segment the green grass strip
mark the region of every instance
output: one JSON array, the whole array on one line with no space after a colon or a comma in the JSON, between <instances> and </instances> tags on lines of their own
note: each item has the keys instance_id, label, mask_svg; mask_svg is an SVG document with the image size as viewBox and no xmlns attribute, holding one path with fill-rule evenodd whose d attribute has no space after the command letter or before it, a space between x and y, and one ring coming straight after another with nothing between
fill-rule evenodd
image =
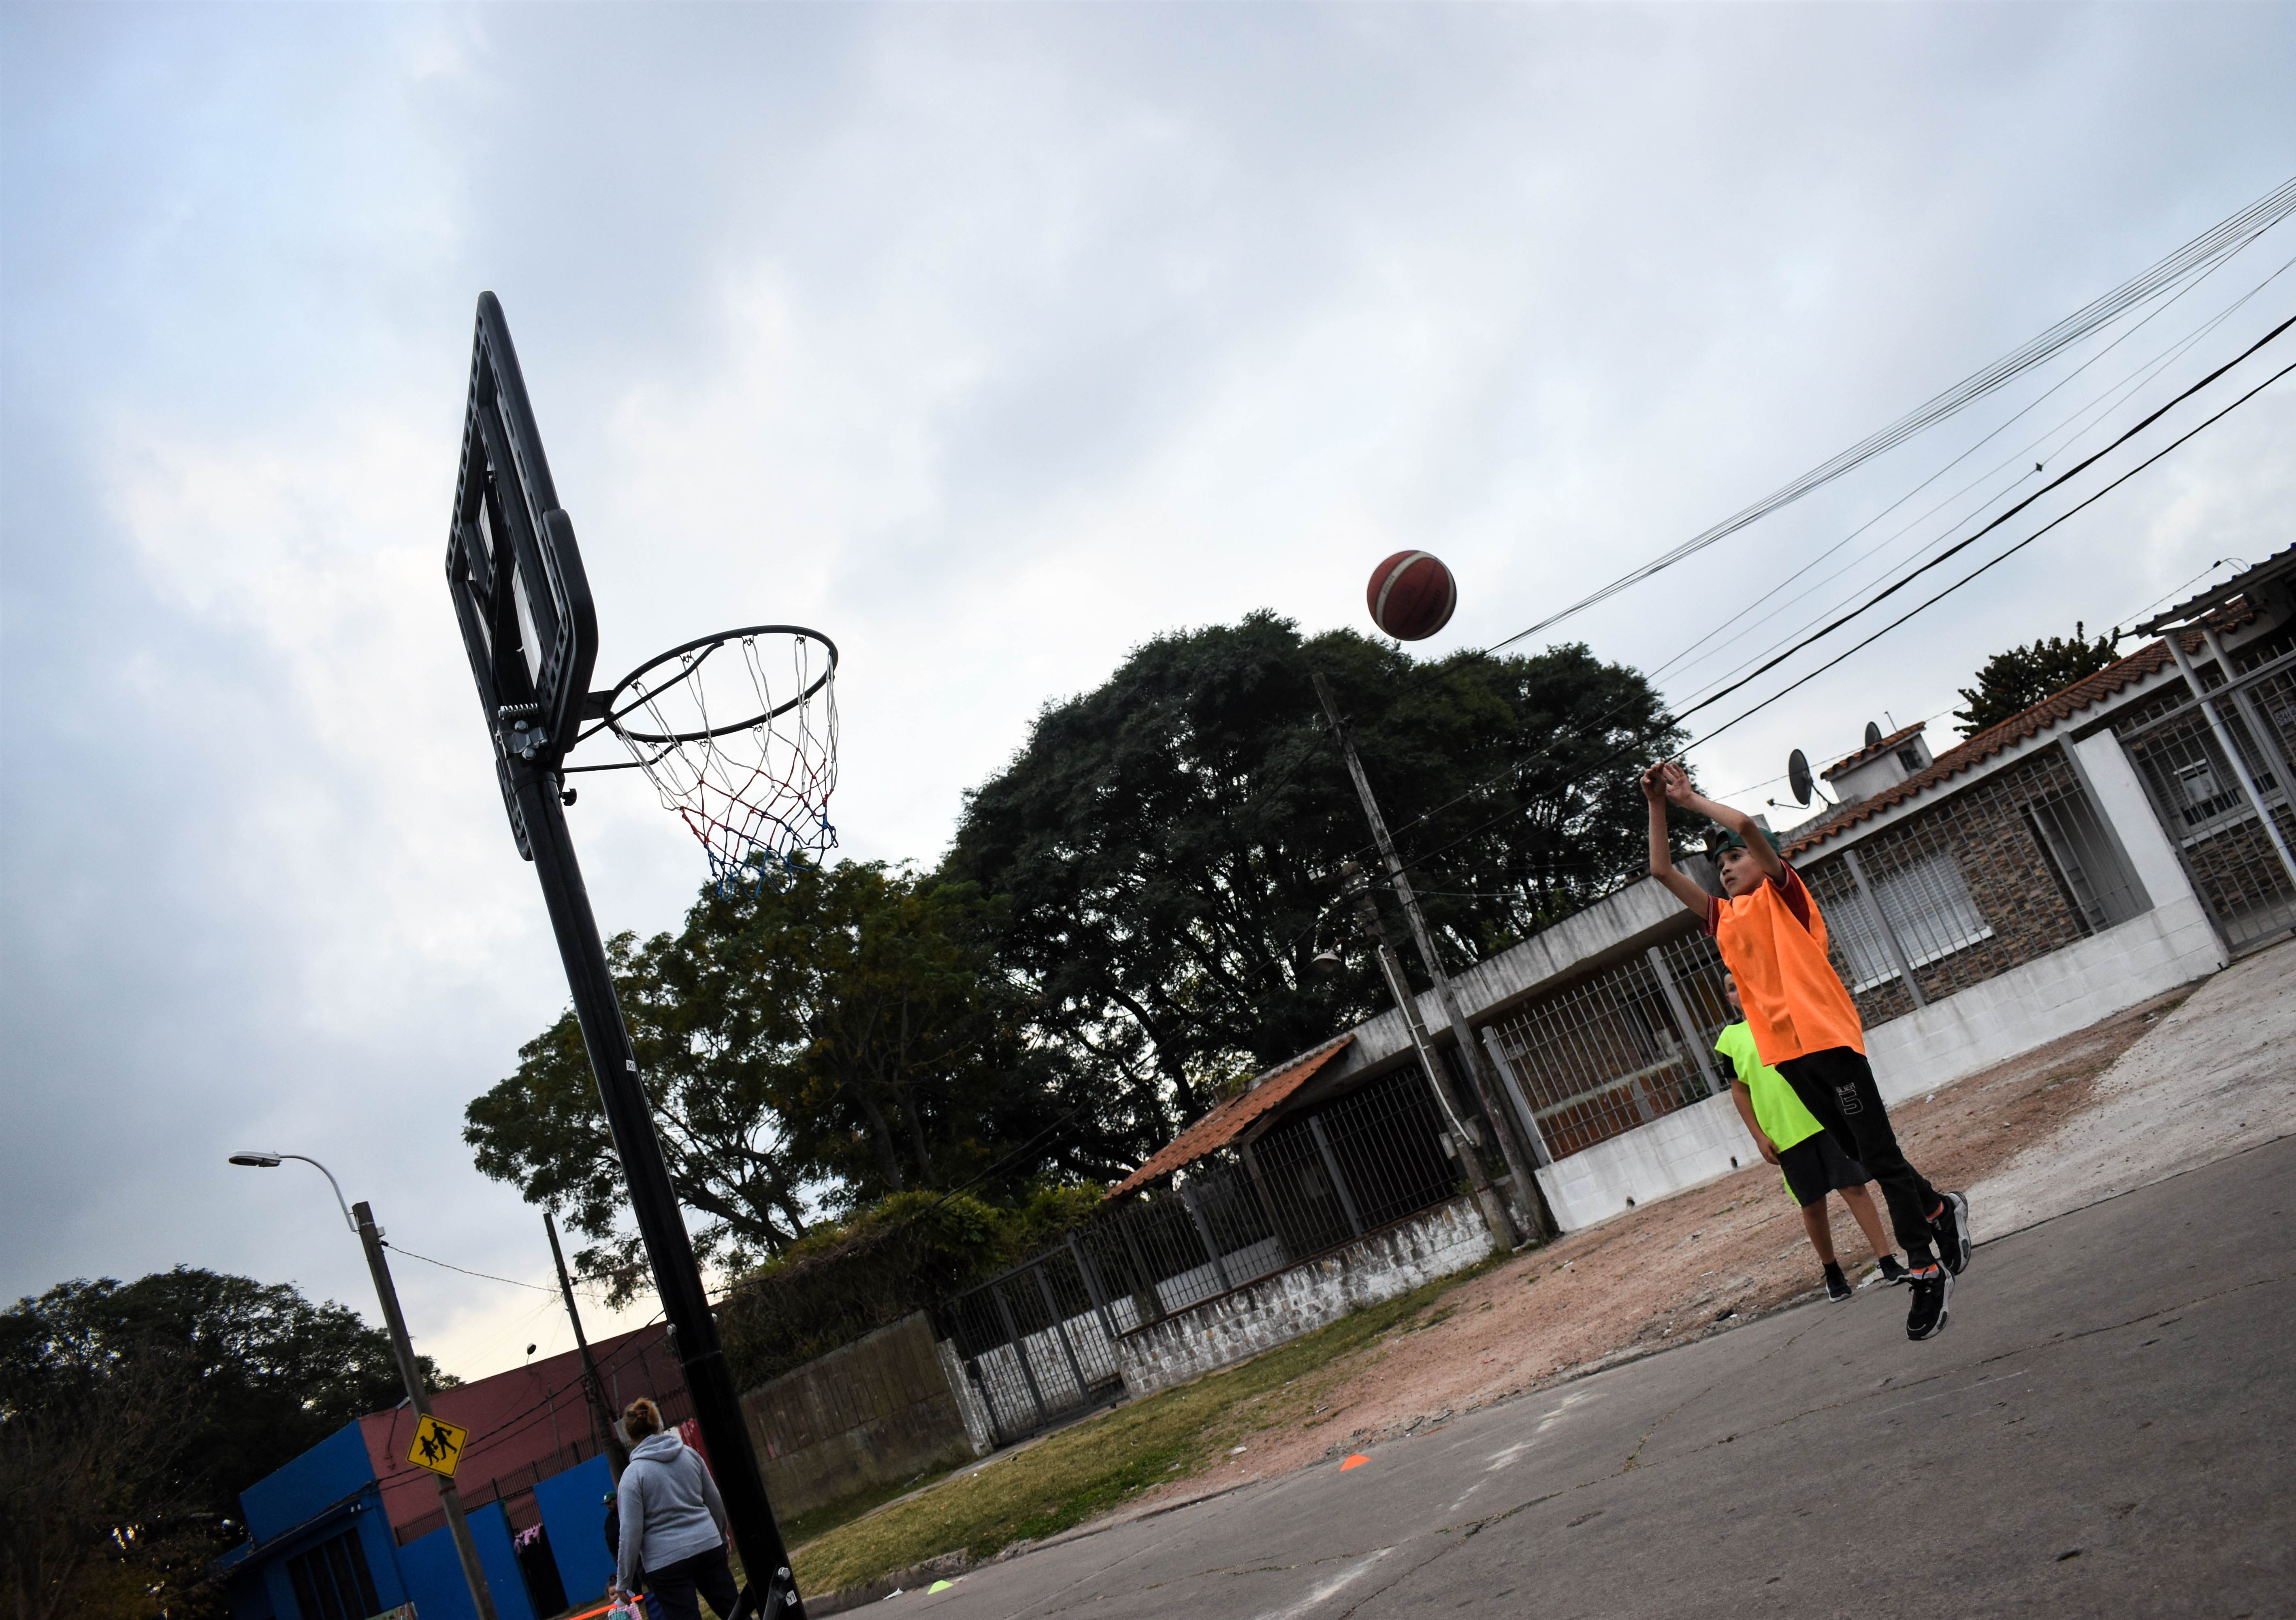
<instances>
[{"instance_id":1,"label":"green grass strip","mask_svg":"<svg viewBox=\"0 0 2296 1620\"><path fill-rule=\"evenodd\" d=\"M1312 1414L1319 1395L1346 1373L1331 1364L1414 1320L1440 1297L1500 1262L1497 1257L1365 1309L1238 1365L1117 1408L944 1481L913 1499L845 1522L798 1550L793 1565L802 1591L813 1594L844 1590L962 1547L978 1562L1016 1542L1052 1536L1116 1507L1155 1485L1199 1474L1259 1431L1294 1424Z\"/></svg>"}]
</instances>

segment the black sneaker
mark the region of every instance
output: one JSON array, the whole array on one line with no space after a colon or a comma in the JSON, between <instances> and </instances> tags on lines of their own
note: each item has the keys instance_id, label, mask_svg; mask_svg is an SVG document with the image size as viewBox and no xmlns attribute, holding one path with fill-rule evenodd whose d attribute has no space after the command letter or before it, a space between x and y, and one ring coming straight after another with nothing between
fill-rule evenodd
<instances>
[{"instance_id":1,"label":"black sneaker","mask_svg":"<svg viewBox=\"0 0 2296 1620\"><path fill-rule=\"evenodd\" d=\"M1850 1299L1855 1292L1837 1262L1827 1262L1824 1268L1824 1283L1830 1302L1838 1303Z\"/></svg>"},{"instance_id":2,"label":"black sneaker","mask_svg":"<svg viewBox=\"0 0 2296 1620\"><path fill-rule=\"evenodd\" d=\"M1938 1240L1939 1256L1948 1272L1958 1276L1969 1264L1972 1247L1968 1224L1968 1207L1965 1194L1949 1191L1941 1194L1941 1208L1929 1223Z\"/></svg>"},{"instance_id":3,"label":"black sneaker","mask_svg":"<svg viewBox=\"0 0 2296 1620\"><path fill-rule=\"evenodd\" d=\"M1877 1285L1890 1286L1904 1285L1909 1274L1906 1268L1893 1254L1878 1257L1877 1269L1857 1284L1860 1289Z\"/></svg>"},{"instance_id":4,"label":"black sneaker","mask_svg":"<svg viewBox=\"0 0 2296 1620\"><path fill-rule=\"evenodd\" d=\"M1920 1341L1935 1337L1948 1326L1952 1273L1934 1261L1930 1266L1910 1272L1907 1280L1911 1298L1906 1332L1910 1340Z\"/></svg>"}]
</instances>

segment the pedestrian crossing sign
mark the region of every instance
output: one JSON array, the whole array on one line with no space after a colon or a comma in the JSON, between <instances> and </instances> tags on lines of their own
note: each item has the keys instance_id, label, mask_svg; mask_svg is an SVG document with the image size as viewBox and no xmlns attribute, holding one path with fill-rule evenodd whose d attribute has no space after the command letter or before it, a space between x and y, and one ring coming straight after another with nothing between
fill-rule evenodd
<instances>
[{"instance_id":1,"label":"pedestrian crossing sign","mask_svg":"<svg viewBox=\"0 0 2296 1620\"><path fill-rule=\"evenodd\" d=\"M426 1414L419 1419L407 1461L450 1478L454 1476L468 1435L466 1429Z\"/></svg>"}]
</instances>

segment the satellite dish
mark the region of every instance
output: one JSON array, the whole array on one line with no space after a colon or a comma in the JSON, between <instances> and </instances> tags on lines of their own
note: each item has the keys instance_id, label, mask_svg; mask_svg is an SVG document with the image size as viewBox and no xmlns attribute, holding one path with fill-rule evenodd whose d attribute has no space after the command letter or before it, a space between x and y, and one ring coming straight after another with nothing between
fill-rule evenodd
<instances>
[{"instance_id":1,"label":"satellite dish","mask_svg":"<svg viewBox=\"0 0 2296 1620\"><path fill-rule=\"evenodd\" d=\"M1799 749L1794 749L1790 755L1788 765L1788 778L1791 789L1798 803L1806 807L1810 804L1814 790L1814 781L1806 755Z\"/></svg>"},{"instance_id":2,"label":"satellite dish","mask_svg":"<svg viewBox=\"0 0 2296 1620\"><path fill-rule=\"evenodd\" d=\"M1869 720L1866 726L1864 735L1864 744L1866 749L1872 749L1880 745L1883 737L1883 733L1879 724Z\"/></svg>"}]
</instances>

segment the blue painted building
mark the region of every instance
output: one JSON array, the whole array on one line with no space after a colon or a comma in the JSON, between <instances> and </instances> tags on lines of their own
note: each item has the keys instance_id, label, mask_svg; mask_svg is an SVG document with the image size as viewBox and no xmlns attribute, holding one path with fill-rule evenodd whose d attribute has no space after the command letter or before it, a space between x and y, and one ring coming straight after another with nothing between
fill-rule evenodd
<instances>
[{"instance_id":1,"label":"blue painted building","mask_svg":"<svg viewBox=\"0 0 2296 1620\"><path fill-rule=\"evenodd\" d=\"M414 1413L404 1406L354 1421L239 1494L250 1541L217 1561L235 1620L365 1620L411 1606L416 1620L478 1620L431 1475L406 1460ZM613 1571L602 1531L611 1484L602 1431L582 1391L579 1359L570 1353L435 1394L437 1415L470 1431L456 1479L498 1620L540 1620L594 1607ZM596 1345L601 1382L612 1401L650 1393L674 1423L685 1416L689 1403L659 1325Z\"/></svg>"},{"instance_id":2,"label":"blue painted building","mask_svg":"<svg viewBox=\"0 0 2296 1620\"><path fill-rule=\"evenodd\" d=\"M251 1540L218 1561L235 1620L365 1620L411 1604L419 1620L476 1620L475 1610L449 1531L441 1527L401 1546L385 1516L381 1490L358 1424L354 1422L240 1494ZM564 1545L578 1555L597 1542L595 1555L572 1559L577 1569L562 1573L539 1613L532 1582L518 1554L503 1503L492 1501L469 1509L467 1516L499 1620L543 1620L570 1606L569 1593L594 1598L603 1590L603 1499L611 1485L603 1459L594 1459L546 1483L554 1487L542 1510L546 1524L554 1504Z\"/></svg>"}]
</instances>

